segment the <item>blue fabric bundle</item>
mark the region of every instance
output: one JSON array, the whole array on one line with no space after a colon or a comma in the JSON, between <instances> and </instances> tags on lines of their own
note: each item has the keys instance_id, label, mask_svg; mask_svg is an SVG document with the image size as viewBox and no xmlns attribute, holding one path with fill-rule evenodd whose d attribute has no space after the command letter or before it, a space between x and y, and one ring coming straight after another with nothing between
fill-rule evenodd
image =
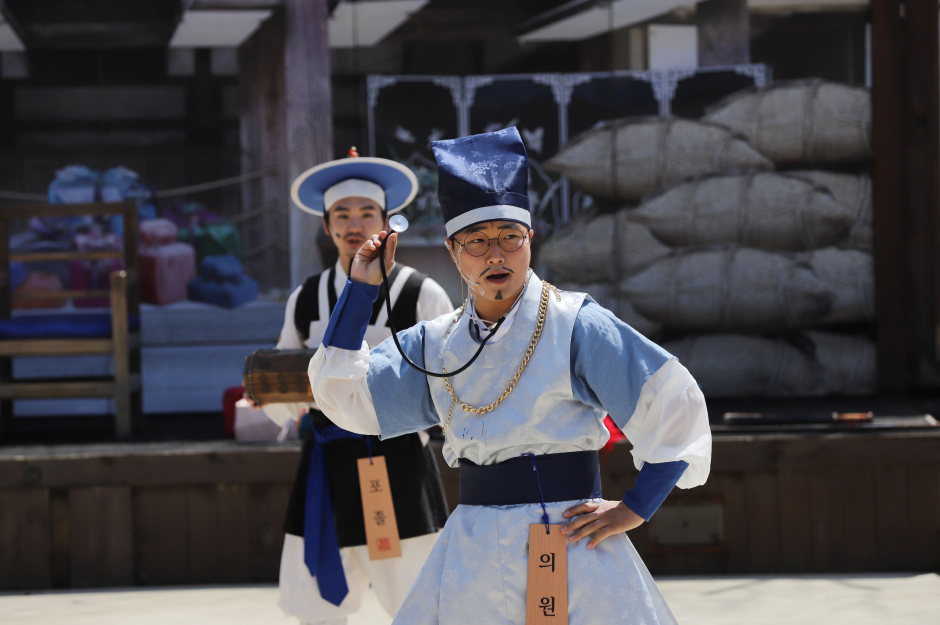
<instances>
[{"instance_id":1,"label":"blue fabric bundle","mask_svg":"<svg viewBox=\"0 0 940 625\"><path fill-rule=\"evenodd\" d=\"M234 282L217 282L198 277L189 282L187 286L187 295L190 300L197 301L227 308L233 308L252 300L258 296L258 283L250 277L242 275Z\"/></svg>"},{"instance_id":2,"label":"blue fabric bundle","mask_svg":"<svg viewBox=\"0 0 940 625\"><path fill-rule=\"evenodd\" d=\"M242 266L239 260L235 257L231 255L216 255L203 258L199 265L199 275L204 278L216 282L238 283L242 275Z\"/></svg>"},{"instance_id":3,"label":"blue fabric bundle","mask_svg":"<svg viewBox=\"0 0 940 625\"><path fill-rule=\"evenodd\" d=\"M98 196L98 183L100 174L83 165L70 165L56 172L56 177L48 187L49 204L67 204L95 202Z\"/></svg>"}]
</instances>

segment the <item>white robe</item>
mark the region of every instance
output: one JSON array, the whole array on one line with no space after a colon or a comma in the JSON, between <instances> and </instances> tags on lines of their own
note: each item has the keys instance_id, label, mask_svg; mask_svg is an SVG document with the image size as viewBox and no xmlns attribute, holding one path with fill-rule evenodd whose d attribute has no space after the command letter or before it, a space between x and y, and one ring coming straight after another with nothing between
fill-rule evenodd
<instances>
[{"instance_id":1,"label":"white robe","mask_svg":"<svg viewBox=\"0 0 940 625\"><path fill-rule=\"evenodd\" d=\"M633 454L637 465L683 461L688 464L677 485L686 489L705 483L710 467L711 439L704 399L689 371L668 354L582 295L564 293L560 303L550 297L543 337L514 391L496 410L482 417L457 410L445 441L445 456L456 464L460 457L470 457L478 464L491 464L527 452L537 454L598 449L609 439L601 420L609 412L634 445ZM542 507L538 503L506 506L459 506L449 519L439 540L395 621L397 625L474 625L496 623L520 625L525 622L528 526L541 521ZM441 384L403 365L395 347L388 340L370 352L365 346L357 351L323 347L310 362L309 375L321 410L346 430L389 437L445 421L450 399L441 392ZM618 534L588 551L585 540L568 547L569 614L572 625L605 625L612 622L646 625L675 623L672 614L626 534ZM458 396L472 405L485 405L497 397L515 371L535 323L541 285L533 275L514 320L504 322L499 343L484 349L478 365L451 380ZM467 361L467 318L451 330L455 314L399 334L403 347L412 359L438 371L442 361L453 371L453 364ZM551 523L565 523L562 512L580 501L552 502L546 507ZM372 394L383 398L377 407Z\"/></svg>"}]
</instances>

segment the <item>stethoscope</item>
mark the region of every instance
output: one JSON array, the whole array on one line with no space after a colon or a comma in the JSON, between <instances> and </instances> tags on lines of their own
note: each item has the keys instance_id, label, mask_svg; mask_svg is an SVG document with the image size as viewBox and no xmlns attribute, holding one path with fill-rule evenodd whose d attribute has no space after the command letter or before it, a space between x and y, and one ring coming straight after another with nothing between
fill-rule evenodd
<instances>
[{"instance_id":1,"label":"stethoscope","mask_svg":"<svg viewBox=\"0 0 940 625\"><path fill-rule=\"evenodd\" d=\"M389 325L394 342L404 361L416 370L428 376L443 378L450 377L461 373L468 369L479 356L486 344L495 334L506 318L506 314L500 317L490 331L486 338L481 339L478 326L474 323L470 324L475 332L477 340L481 341L480 345L473 357L463 366L453 372L434 372L427 370L413 362L404 352L397 337L397 331L395 327L390 300L390 288L384 261L384 252L388 237L380 245L380 267L385 287L385 300ZM403 215L393 215L389 221L389 228L396 233L404 232L409 226L408 220Z\"/></svg>"}]
</instances>

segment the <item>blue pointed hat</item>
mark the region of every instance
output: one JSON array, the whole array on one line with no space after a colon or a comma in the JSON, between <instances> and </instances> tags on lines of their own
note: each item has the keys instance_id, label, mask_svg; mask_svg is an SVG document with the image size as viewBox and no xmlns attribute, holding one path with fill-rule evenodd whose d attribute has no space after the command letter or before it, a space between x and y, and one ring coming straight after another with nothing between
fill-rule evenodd
<instances>
[{"instance_id":1,"label":"blue pointed hat","mask_svg":"<svg viewBox=\"0 0 940 625\"><path fill-rule=\"evenodd\" d=\"M527 192L528 169L526 151L518 131L514 126L499 131L449 140L432 142L432 149L438 165L438 197L443 213L448 238L467 227L486 221L497 220L515 221L531 227L531 217Z\"/></svg>"}]
</instances>

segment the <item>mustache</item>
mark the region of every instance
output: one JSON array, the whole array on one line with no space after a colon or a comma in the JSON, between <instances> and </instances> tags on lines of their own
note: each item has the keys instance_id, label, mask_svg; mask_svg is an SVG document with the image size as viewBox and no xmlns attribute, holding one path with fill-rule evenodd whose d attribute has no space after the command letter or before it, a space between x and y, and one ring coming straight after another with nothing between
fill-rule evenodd
<instances>
[{"instance_id":1,"label":"mustache","mask_svg":"<svg viewBox=\"0 0 940 625\"><path fill-rule=\"evenodd\" d=\"M507 267L503 266L496 268L488 268L481 272L480 276L478 276L482 278L487 272L501 270L512 274L516 273L511 269Z\"/></svg>"}]
</instances>

